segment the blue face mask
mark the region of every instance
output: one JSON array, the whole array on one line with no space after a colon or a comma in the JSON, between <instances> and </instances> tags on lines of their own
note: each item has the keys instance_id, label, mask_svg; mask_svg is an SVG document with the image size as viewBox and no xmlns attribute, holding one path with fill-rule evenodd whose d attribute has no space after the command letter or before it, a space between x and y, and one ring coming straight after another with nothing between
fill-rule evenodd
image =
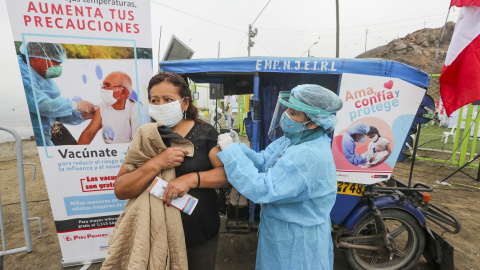
<instances>
[{"instance_id":1,"label":"blue face mask","mask_svg":"<svg viewBox=\"0 0 480 270\"><path fill-rule=\"evenodd\" d=\"M303 131L307 129L308 128L304 125L310 121L308 121L304 123L300 123L293 120L290 117L285 111L282 115L281 120L280 118L281 127L284 133L284 136L288 138L293 141L297 141L299 140L301 136Z\"/></svg>"},{"instance_id":2,"label":"blue face mask","mask_svg":"<svg viewBox=\"0 0 480 270\"><path fill-rule=\"evenodd\" d=\"M364 142L366 140L366 136L365 135L364 137L357 142L361 143Z\"/></svg>"}]
</instances>

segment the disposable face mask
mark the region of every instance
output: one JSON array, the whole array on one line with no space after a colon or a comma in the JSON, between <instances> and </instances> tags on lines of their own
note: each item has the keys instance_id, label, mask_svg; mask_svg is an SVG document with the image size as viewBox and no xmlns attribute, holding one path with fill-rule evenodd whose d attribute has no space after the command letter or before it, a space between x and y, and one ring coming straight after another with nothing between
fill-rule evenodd
<instances>
[{"instance_id":1,"label":"disposable face mask","mask_svg":"<svg viewBox=\"0 0 480 270\"><path fill-rule=\"evenodd\" d=\"M148 114L157 122L161 123L168 127L173 127L177 125L181 121L183 113L181 106L182 101L183 103L183 98L180 100L176 100L176 101L161 105L157 105L149 104Z\"/></svg>"},{"instance_id":2,"label":"disposable face mask","mask_svg":"<svg viewBox=\"0 0 480 270\"><path fill-rule=\"evenodd\" d=\"M115 91L103 89L101 87L100 91L100 95L102 100L109 105L112 105L116 103L117 101L117 99L113 97L113 95Z\"/></svg>"},{"instance_id":3,"label":"disposable face mask","mask_svg":"<svg viewBox=\"0 0 480 270\"><path fill-rule=\"evenodd\" d=\"M55 66L52 64L52 60L47 58L42 58L46 60L47 66L49 66L49 61L50 63L50 67L48 67L46 73L45 74L45 78L49 79L52 78L56 78L62 75L62 67L58 65L59 66ZM42 46L41 48L45 56L48 56ZM41 58L43 57L39 57Z\"/></svg>"},{"instance_id":4,"label":"disposable face mask","mask_svg":"<svg viewBox=\"0 0 480 270\"><path fill-rule=\"evenodd\" d=\"M309 122L309 121L302 123L297 122L291 119L287 112L284 112L280 120L281 126L285 136L291 140L295 137L300 136L301 136L302 131L306 129L305 124Z\"/></svg>"},{"instance_id":5,"label":"disposable face mask","mask_svg":"<svg viewBox=\"0 0 480 270\"><path fill-rule=\"evenodd\" d=\"M371 141L376 142L378 139L378 135L375 135L374 137L370 139Z\"/></svg>"},{"instance_id":6,"label":"disposable face mask","mask_svg":"<svg viewBox=\"0 0 480 270\"><path fill-rule=\"evenodd\" d=\"M366 136L363 137L363 138L358 141L360 143L365 141L366 140Z\"/></svg>"},{"instance_id":7,"label":"disposable face mask","mask_svg":"<svg viewBox=\"0 0 480 270\"><path fill-rule=\"evenodd\" d=\"M55 66L51 65L47 70L45 76L45 78L56 78L61 76L62 72L62 67L60 66ZM47 67L48 65L48 61L52 62L50 60L46 60L47 62Z\"/></svg>"}]
</instances>

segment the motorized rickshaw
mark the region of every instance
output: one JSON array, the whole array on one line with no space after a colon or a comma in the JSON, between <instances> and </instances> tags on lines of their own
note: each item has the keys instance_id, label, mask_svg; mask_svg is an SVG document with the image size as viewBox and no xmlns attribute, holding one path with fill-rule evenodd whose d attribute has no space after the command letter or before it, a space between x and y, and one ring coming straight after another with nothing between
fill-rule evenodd
<instances>
[{"instance_id":1,"label":"motorized rickshaw","mask_svg":"<svg viewBox=\"0 0 480 270\"><path fill-rule=\"evenodd\" d=\"M413 267L422 254L437 269L453 269L453 247L438 234L431 230L430 224L435 223L449 233L458 233L461 225L454 216L429 202L429 193L434 189L422 183L412 185L411 181L406 182L390 176L370 186L353 182L338 181L337 201L331 213L332 227L332 238L335 246L345 251L348 262L355 269L408 269ZM399 79L424 91L429 85L429 76L425 72L398 62L380 59L289 58L276 57L247 57L223 59L200 59L165 61L160 63L160 70L180 74L194 83L221 84L224 95L235 95L252 94L251 107L251 148L256 151L261 151L271 142L267 135L279 92L291 89L300 84L318 84L338 94L342 84L342 78L351 74ZM430 120L424 117L428 108L434 109L434 101L422 92L423 97L413 120L409 125L408 132L400 139L396 138L396 149L394 161L405 159L409 156L401 151L413 146L412 134L416 133L417 125ZM248 231L253 231L255 222L255 207L251 203ZM238 207L232 217L238 227Z\"/></svg>"}]
</instances>

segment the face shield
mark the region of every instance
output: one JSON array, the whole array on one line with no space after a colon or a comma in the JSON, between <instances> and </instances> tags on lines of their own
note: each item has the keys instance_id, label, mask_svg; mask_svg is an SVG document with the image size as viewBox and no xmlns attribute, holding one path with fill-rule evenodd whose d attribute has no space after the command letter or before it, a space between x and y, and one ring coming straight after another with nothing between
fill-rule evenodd
<instances>
[{"instance_id":1,"label":"face shield","mask_svg":"<svg viewBox=\"0 0 480 270\"><path fill-rule=\"evenodd\" d=\"M280 127L280 122L282 114L286 111L288 107L286 106L281 102L280 101L285 93L289 96L291 92L280 92L279 95L274 112L270 126L268 134L269 140L273 141L283 136L285 134L284 133L281 126Z\"/></svg>"},{"instance_id":2,"label":"face shield","mask_svg":"<svg viewBox=\"0 0 480 270\"><path fill-rule=\"evenodd\" d=\"M281 118L284 112L289 108L309 114L318 115L323 115L328 116L332 114L332 112L327 112L318 108L313 107L306 104L298 100L292 95L290 91L284 91L280 92L270 126L268 134L269 140L273 141L283 136L284 134L281 124Z\"/></svg>"}]
</instances>

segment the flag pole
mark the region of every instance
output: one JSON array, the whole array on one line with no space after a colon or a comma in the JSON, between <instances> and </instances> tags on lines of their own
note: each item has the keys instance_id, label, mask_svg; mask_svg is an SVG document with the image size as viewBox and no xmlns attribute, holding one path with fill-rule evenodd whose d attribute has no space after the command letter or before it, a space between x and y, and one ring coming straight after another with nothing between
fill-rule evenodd
<instances>
[{"instance_id":1,"label":"flag pole","mask_svg":"<svg viewBox=\"0 0 480 270\"><path fill-rule=\"evenodd\" d=\"M430 75L429 85L430 85L434 70L434 69L438 55L439 49L440 48L442 39L443 39L444 31L445 30L449 15L450 11L450 8L449 8L446 19L444 25L442 29L441 36L439 40L435 57L432 67L432 69ZM428 93L428 88L427 91Z\"/></svg>"},{"instance_id":2,"label":"flag pole","mask_svg":"<svg viewBox=\"0 0 480 270\"><path fill-rule=\"evenodd\" d=\"M408 186L410 187L413 174L414 165L415 163L416 155L421 128L421 124L417 124L417 130L415 142L413 151L412 156L411 170L410 170ZM429 79L429 87L431 82L433 75L435 64L438 56L439 48L440 48L444 33L448 19L450 10L450 8L449 8L443 28L442 27L441 37L440 37L436 53ZM427 94L428 90L428 88L426 92L425 94Z\"/></svg>"}]
</instances>

